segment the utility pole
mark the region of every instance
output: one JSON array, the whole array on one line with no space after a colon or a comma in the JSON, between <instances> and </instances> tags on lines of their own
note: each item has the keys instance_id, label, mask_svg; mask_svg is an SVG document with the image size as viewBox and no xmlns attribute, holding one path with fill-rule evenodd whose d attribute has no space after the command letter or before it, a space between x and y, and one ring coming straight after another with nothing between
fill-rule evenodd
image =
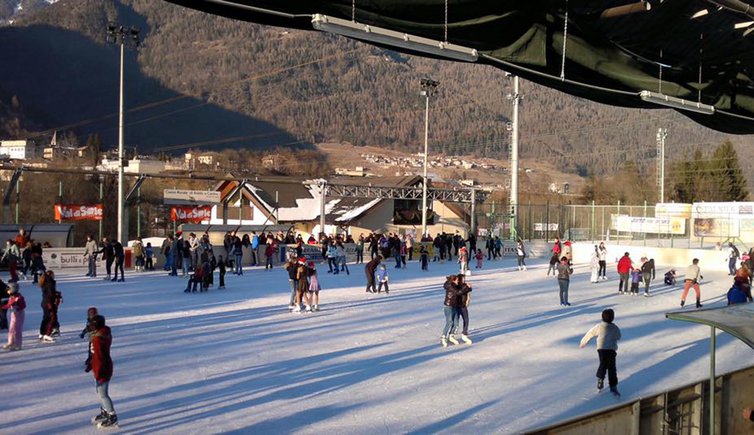
<instances>
[{"instance_id":1,"label":"utility pole","mask_svg":"<svg viewBox=\"0 0 754 435\"><path fill-rule=\"evenodd\" d=\"M124 52L127 45L131 48L138 48L140 30L136 27L127 27L119 25L113 22L109 22L107 26L107 42L120 45L120 70L119 93L118 146L118 187L117 210L117 240L124 244L128 241L123 239L124 219L124 143Z\"/></svg>"},{"instance_id":2,"label":"utility pole","mask_svg":"<svg viewBox=\"0 0 754 435\"><path fill-rule=\"evenodd\" d=\"M668 134L667 129L662 127L658 129L656 138L657 140L657 183L659 187L659 202L664 203L664 186L665 154L665 140Z\"/></svg>"},{"instance_id":3,"label":"utility pole","mask_svg":"<svg viewBox=\"0 0 754 435\"><path fill-rule=\"evenodd\" d=\"M518 150L519 130L518 121L519 106L521 97L519 90L519 76L513 76L513 94L508 94L508 99L512 101L513 105L510 157L511 165L511 180L509 204L510 204L510 240L516 240L517 236L516 231L516 227L518 212L518 177L519 167Z\"/></svg>"},{"instance_id":4,"label":"utility pole","mask_svg":"<svg viewBox=\"0 0 754 435\"><path fill-rule=\"evenodd\" d=\"M429 79L421 79L420 84L422 90L420 94L425 97L425 124L424 147L424 154L422 186L422 234L420 240L424 238L427 234L427 187L428 181L427 177L428 157L428 139L429 117L429 103L430 97L436 94L439 82Z\"/></svg>"}]
</instances>

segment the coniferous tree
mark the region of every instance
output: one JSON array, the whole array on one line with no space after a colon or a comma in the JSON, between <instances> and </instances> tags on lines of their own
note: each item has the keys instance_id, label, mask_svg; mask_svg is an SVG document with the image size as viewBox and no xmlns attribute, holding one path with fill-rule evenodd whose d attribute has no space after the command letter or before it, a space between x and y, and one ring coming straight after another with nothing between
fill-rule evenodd
<instances>
[{"instance_id":1,"label":"coniferous tree","mask_svg":"<svg viewBox=\"0 0 754 435\"><path fill-rule=\"evenodd\" d=\"M712 155L709 165L709 178L713 181L714 185L717 189L717 195L720 201L744 201L748 196L748 191L746 185L746 181L739 164L737 153L732 143L727 140L716 148Z\"/></svg>"}]
</instances>

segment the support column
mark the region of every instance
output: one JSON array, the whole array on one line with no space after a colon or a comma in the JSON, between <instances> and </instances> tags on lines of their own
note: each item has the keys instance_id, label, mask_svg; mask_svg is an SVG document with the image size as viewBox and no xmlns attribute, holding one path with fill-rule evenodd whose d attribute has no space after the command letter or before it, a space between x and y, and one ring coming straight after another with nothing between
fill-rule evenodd
<instances>
[{"instance_id":1,"label":"support column","mask_svg":"<svg viewBox=\"0 0 754 435\"><path fill-rule=\"evenodd\" d=\"M519 167L518 156L518 114L520 97L519 92L519 77L514 75L513 79L514 85L514 89L512 98L513 102L512 127L511 150L511 181L510 196L509 200L510 204L510 239L516 241L516 227L518 212L518 171Z\"/></svg>"},{"instance_id":2,"label":"support column","mask_svg":"<svg viewBox=\"0 0 754 435\"><path fill-rule=\"evenodd\" d=\"M326 220L326 206L327 198L326 200L327 192L327 183L324 179L320 183L320 192L321 196L320 201L320 233L326 234L325 230Z\"/></svg>"},{"instance_id":3,"label":"support column","mask_svg":"<svg viewBox=\"0 0 754 435\"><path fill-rule=\"evenodd\" d=\"M711 325L710 348L710 383L709 390L710 388L709 397L709 434L716 434L715 429L716 425L715 419L716 415L715 412L716 408L715 403L715 360L716 338L716 328Z\"/></svg>"}]
</instances>

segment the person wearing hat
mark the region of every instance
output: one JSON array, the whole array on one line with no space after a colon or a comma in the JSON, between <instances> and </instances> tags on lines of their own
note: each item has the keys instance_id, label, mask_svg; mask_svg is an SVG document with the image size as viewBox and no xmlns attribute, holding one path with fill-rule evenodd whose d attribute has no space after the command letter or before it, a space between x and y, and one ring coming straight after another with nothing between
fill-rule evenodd
<instances>
[{"instance_id":1,"label":"person wearing hat","mask_svg":"<svg viewBox=\"0 0 754 435\"><path fill-rule=\"evenodd\" d=\"M91 325L90 341L91 359L86 363L85 372L92 372L95 379L97 392L102 404L99 415L95 416L92 420L92 424L97 424L99 428L117 427L118 419L111 399L108 392L109 384L113 374L113 364L110 353L112 341L112 336L110 328L106 326L104 316L98 314L92 318Z\"/></svg>"},{"instance_id":2,"label":"person wearing hat","mask_svg":"<svg viewBox=\"0 0 754 435\"><path fill-rule=\"evenodd\" d=\"M26 303L24 298L21 294L17 283L9 283L7 290L9 297L9 301L1 308L11 311L10 321L7 344L2 347L12 351L21 350L22 346L22 336L25 313Z\"/></svg>"}]
</instances>

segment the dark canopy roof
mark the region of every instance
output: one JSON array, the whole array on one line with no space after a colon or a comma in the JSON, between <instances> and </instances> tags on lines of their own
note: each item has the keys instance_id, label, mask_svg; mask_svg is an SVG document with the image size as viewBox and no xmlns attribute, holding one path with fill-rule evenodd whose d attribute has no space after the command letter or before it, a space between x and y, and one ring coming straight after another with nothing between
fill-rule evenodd
<instances>
[{"instance_id":1,"label":"dark canopy roof","mask_svg":"<svg viewBox=\"0 0 754 435\"><path fill-rule=\"evenodd\" d=\"M739 0L653 0L637 3L632 0L556 0L448 0L447 42L479 50L478 62L493 65L537 83L592 100L618 106L652 108L661 107L641 99L638 93L645 90L715 106L715 114L703 114L682 110L683 114L708 127L730 133L754 133L754 12L754 8ZM312 30L312 15L317 13L423 37L445 41L445 0L356 0L354 16L351 0L168 0L177 4L236 19L284 27ZM562 64L564 32L566 36L564 69Z\"/></svg>"}]
</instances>

